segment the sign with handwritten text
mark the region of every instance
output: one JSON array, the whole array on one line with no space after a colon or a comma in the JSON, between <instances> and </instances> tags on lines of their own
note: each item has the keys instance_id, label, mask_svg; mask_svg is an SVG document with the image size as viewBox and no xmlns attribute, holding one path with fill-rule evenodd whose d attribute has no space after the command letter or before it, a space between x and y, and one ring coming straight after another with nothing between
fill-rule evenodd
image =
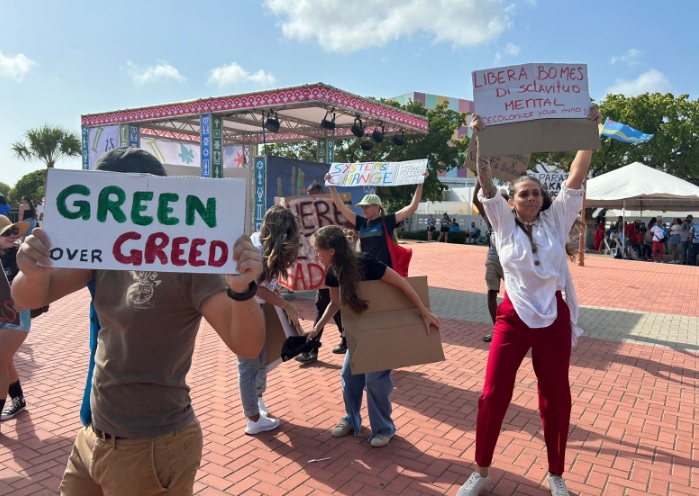
<instances>
[{"instance_id":1,"label":"sign with handwritten text","mask_svg":"<svg viewBox=\"0 0 699 496\"><path fill-rule=\"evenodd\" d=\"M398 162L368 162L346 163L332 163L329 172L331 177L325 182L325 186L346 187L379 186L385 187L417 184L422 184L424 180L423 173L427 167L427 159Z\"/></svg>"},{"instance_id":2,"label":"sign with handwritten text","mask_svg":"<svg viewBox=\"0 0 699 496\"><path fill-rule=\"evenodd\" d=\"M527 171L528 175L537 179L541 183L544 188L552 197L556 197L560 193L561 185L568 179L569 173L542 173L531 171Z\"/></svg>"},{"instance_id":3,"label":"sign with handwritten text","mask_svg":"<svg viewBox=\"0 0 699 496\"><path fill-rule=\"evenodd\" d=\"M490 165L493 177L507 181L511 181L525 174L529 164L530 158L530 154L522 153L524 154L513 154L490 156L479 156L481 164L486 164ZM464 166L477 173L476 162L477 157L476 148L476 139L471 139L467 152Z\"/></svg>"},{"instance_id":4,"label":"sign with handwritten text","mask_svg":"<svg viewBox=\"0 0 699 496\"><path fill-rule=\"evenodd\" d=\"M475 109L486 126L549 118L586 118L590 105L590 101L587 72L587 66L583 64L530 64L521 65L482 70L472 72Z\"/></svg>"},{"instance_id":5,"label":"sign with handwritten text","mask_svg":"<svg viewBox=\"0 0 699 496\"><path fill-rule=\"evenodd\" d=\"M54 267L96 269L235 274L236 264L233 260L233 246L238 237L244 233L247 179L211 179L195 177L162 177L143 174L126 174L96 171L49 169L45 204L44 227L51 243L50 258Z\"/></svg>"},{"instance_id":6,"label":"sign with handwritten text","mask_svg":"<svg viewBox=\"0 0 699 496\"><path fill-rule=\"evenodd\" d=\"M315 258L315 251L311 243L311 237L319 228L329 225L337 225L344 226L347 221L334 204L330 195L318 195L314 196L304 196L275 198L275 203L291 209L297 216L301 230L301 240L297 259L288 270L288 276L285 280L280 275L279 284L293 291L306 291L325 287L324 284L326 268ZM346 193L341 195L345 202L350 202L350 195Z\"/></svg>"}]
</instances>

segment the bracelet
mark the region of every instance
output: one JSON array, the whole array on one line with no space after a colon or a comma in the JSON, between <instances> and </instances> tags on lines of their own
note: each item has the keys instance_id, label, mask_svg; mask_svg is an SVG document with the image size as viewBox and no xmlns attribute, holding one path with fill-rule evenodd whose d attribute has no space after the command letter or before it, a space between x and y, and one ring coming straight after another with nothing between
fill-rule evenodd
<instances>
[{"instance_id":1,"label":"bracelet","mask_svg":"<svg viewBox=\"0 0 699 496\"><path fill-rule=\"evenodd\" d=\"M257 284L254 280L250 282L249 287L247 291L242 293L238 293L234 292L231 288L227 288L227 296L235 301L244 302L254 297L257 291Z\"/></svg>"}]
</instances>

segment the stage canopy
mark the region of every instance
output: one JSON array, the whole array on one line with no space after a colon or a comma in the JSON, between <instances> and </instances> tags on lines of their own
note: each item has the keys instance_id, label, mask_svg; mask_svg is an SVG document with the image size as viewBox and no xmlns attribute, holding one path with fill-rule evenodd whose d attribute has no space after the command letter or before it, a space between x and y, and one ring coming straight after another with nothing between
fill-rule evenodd
<instances>
[{"instance_id":1,"label":"stage canopy","mask_svg":"<svg viewBox=\"0 0 699 496\"><path fill-rule=\"evenodd\" d=\"M628 165L591 179L587 181L586 207L623 208L634 210L647 210L668 211L699 210L699 187L689 182L638 162Z\"/></svg>"},{"instance_id":2,"label":"stage canopy","mask_svg":"<svg viewBox=\"0 0 699 496\"><path fill-rule=\"evenodd\" d=\"M321 83L238 95L210 98L88 115L82 116L82 126L87 128L129 124L139 126L140 134L200 143L201 116L207 114L221 117L223 122L223 145L252 145L265 142L291 142L330 138L334 139L355 138L350 129L359 117L368 137L375 128L389 136L402 133L415 135L428 133L428 122L425 117L406 112L382 103L355 95ZM269 128L275 129L274 123L265 130L268 117L279 121L277 132L271 132ZM324 120L334 123L334 129L323 128L320 123Z\"/></svg>"}]
</instances>

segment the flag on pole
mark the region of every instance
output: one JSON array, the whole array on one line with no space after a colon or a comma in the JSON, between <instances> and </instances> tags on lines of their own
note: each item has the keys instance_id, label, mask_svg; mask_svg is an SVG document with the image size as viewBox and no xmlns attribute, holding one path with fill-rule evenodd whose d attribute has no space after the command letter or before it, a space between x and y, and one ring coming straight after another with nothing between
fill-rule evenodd
<instances>
[{"instance_id":1,"label":"flag on pole","mask_svg":"<svg viewBox=\"0 0 699 496\"><path fill-rule=\"evenodd\" d=\"M607 118L601 130L600 134L626 143L637 144L648 141L655 135L651 134L647 134L630 127L630 126L614 121Z\"/></svg>"}]
</instances>

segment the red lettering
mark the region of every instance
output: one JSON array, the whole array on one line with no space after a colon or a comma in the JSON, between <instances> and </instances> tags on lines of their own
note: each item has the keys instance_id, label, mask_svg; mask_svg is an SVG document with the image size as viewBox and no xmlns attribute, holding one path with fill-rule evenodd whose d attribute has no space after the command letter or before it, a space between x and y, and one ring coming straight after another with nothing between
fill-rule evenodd
<instances>
[{"instance_id":1,"label":"red lettering","mask_svg":"<svg viewBox=\"0 0 699 496\"><path fill-rule=\"evenodd\" d=\"M181 255L184 255L184 250L181 245L188 243L189 238L185 237L175 237L172 241L171 258L171 263L176 266L183 266L187 264L187 260L183 259Z\"/></svg>"},{"instance_id":2,"label":"red lettering","mask_svg":"<svg viewBox=\"0 0 699 496\"><path fill-rule=\"evenodd\" d=\"M135 232L126 232L117 238L113 246L112 252L114 257L117 262L128 265L140 266L142 263L142 252L138 250L131 250L128 256L124 255L122 252L122 245L129 240L141 240L141 235Z\"/></svg>"},{"instance_id":3,"label":"red lettering","mask_svg":"<svg viewBox=\"0 0 699 496\"><path fill-rule=\"evenodd\" d=\"M191 266L196 267L205 265L204 261L199 259L203 252L198 248L206 243L206 240L202 238L194 238L191 243L191 246L189 254L188 261Z\"/></svg>"},{"instance_id":4,"label":"red lettering","mask_svg":"<svg viewBox=\"0 0 699 496\"><path fill-rule=\"evenodd\" d=\"M314 201L318 223L318 227L322 227L334 224L333 219L327 215L331 209L327 202L322 200Z\"/></svg>"},{"instance_id":5,"label":"red lettering","mask_svg":"<svg viewBox=\"0 0 699 496\"><path fill-rule=\"evenodd\" d=\"M161 264L165 265L169 262L166 253L165 255L164 249L169 243L169 237L163 232L152 233L147 239L145 247L145 264L153 264L156 258L157 257Z\"/></svg>"},{"instance_id":6,"label":"red lettering","mask_svg":"<svg viewBox=\"0 0 699 496\"><path fill-rule=\"evenodd\" d=\"M310 225L305 222L308 217L313 217L315 213L308 209L313 205L313 201L302 201L297 204L297 212L303 228L307 230L314 227L311 223Z\"/></svg>"},{"instance_id":7,"label":"red lettering","mask_svg":"<svg viewBox=\"0 0 699 496\"><path fill-rule=\"evenodd\" d=\"M228 246L223 241L217 240L211 241L209 250L208 265L214 267L219 267L223 266L226 262L229 253Z\"/></svg>"}]
</instances>

